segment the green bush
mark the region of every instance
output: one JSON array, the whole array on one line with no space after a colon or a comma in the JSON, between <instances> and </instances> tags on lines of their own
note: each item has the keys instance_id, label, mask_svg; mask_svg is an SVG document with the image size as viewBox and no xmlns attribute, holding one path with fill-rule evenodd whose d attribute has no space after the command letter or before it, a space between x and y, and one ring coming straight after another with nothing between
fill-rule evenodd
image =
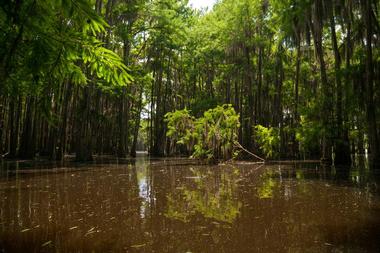
<instances>
[{"instance_id":1,"label":"green bush","mask_svg":"<svg viewBox=\"0 0 380 253\"><path fill-rule=\"evenodd\" d=\"M181 145L185 147L187 152L191 152L193 148L194 144L195 136L195 127L194 123L196 119L190 115L190 111L186 109L182 110L179 110L165 114L165 120L168 126L167 136L170 138L172 145L176 144Z\"/></svg>"},{"instance_id":2,"label":"green bush","mask_svg":"<svg viewBox=\"0 0 380 253\"><path fill-rule=\"evenodd\" d=\"M279 129L273 127L267 128L261 125L257 125L254 132L256 141L260 147L261 150L267 158L277 158L279 154L280 137L279 133Z\"/></svg>"},{"instance_id":3,"label":"green bush","mask_svg":"<svg viewBox=\"0 0 380 253\"><path fill-rule=\"evenodd\" d=\"M240 126L239 116L231 105L223 105L209 110L204 113L203 117L196 119L190 115L188 110L182 110L169 113L165 116L168 124L168 130L167 135L170 139L178 144L182 144L186 145L188 149L192 151L192 157L207 159L230 159L234 155L235 143L238 137L238 130Z\"/></svg>"},{"instance_id":4,"label":"green bush","mask_svg":"<svg viewBox=\"0 0 380 253\"><path fill-rule=\"evenodd\" d=\"M315 150L319 150L320 145L320 141L318 141L322 138L323 128L320 122L313 120L312 120L305 116L301 116L300 126L297 128L296 133L296 140L299 142L300 146L300 150L304 155L315 152Z\"/></svg>"}]
</instances>

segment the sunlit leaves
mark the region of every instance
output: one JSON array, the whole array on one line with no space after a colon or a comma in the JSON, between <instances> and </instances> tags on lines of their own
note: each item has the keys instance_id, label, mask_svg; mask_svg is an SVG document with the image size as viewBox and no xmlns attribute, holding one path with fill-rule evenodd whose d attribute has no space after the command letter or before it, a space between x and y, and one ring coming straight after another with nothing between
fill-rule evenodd
<instances>
[{"instance_id":1,"label":"sunlit leaves","mask_svg":"<svg viewBox=\"0 0 380 253\"><path fill-rule=\"evenodd\" d=\"M270 127L268 128L261 125L257 125L256 127L255 125L255 139L266 156L268 158L275 158L278 156L279 150L280 139L279 130L278 128Z\"/></svg>"},{"instance_id":2,"label":"sunlit leaves","mask_svg":"<svg viewBox=\"0 0 380 253\"><path fill-rule=\"evenodd\" d=\"M300 145L301 151L306 152L309 150L318 150L319 146L320 145L319 140L321 137L322 130L322 126L320 121L316 121L310 117L311 113L307 112L308 116L301 116L300 127L297 129L296 134L296 139L299 141Z\"/></svg>"},{"instance_id":3,"label":"sunlit leaves","mask_svg":"<svg viewBox=\"0 0 380 253\"><path fill-rule=\"evenodd\" d=\"M234 149L234 144L237 140L237 133L240 126L239 116L231 105L223 105L209 110L204 113L203 117L196 119L189 114L189 111L185 110L172 112L166 115L166 120L168 123L168 136L180 141L177 143L190 145L189 147L193 148L193 157L209 159L228 159L232 157Z\"/></svg>"},{"instance_id":4,"label":"sunlit leaves","mask_svg":"<svg viewBox=\"0 0 380 253\"><path fill-rule=\"evenodd\" d=\"M80 67L73 64L71 64L72 70L71 68L72 77L72 81L77 84L86 84L87 82L87 78L82 71Z\"/></svg>"},{"instance_id":5,"label":"sunlit leaves","mask_svg":"<svg viewBox=\"0 0 380 253\"><path fill-rule=\"evenodd\" d=\"M118 55L112 51L101 46L97 47L84 48L82 56L85 65L88 65L91 75L96 75L98 79L102 79L111 84L115 86L124 86L131 82L132 78L128 73L127 67L124 64Z\"/></svg>"},{"instance_id":6,"label":"sunlit leaves","mask_svg":"<svg viewBox=\"0 0 380 253\"><path fill-rule=\"evenodd\" d=\"M52 1L42 0L40 1L23 1L21 5L17 23L10 27L5 27L11 35L6 37L0 36L5 45L3 55L10 63L7 70L12 81L12 85L19 85L24 81L33 83L37 76L40 85L56 86L66 79L78 84L86 84L90 81L102 86L122 86L128 84L132 79L126 67L118 55L110 50L106 49L96 37L100 33L104 32L108 24L93 10L93 2L86 0L68 0ZM3 21L12 19L12 17L1 19L1 29L6 25ZM10 48L13 55L7 55Z\"/></svg>"},{"instance_id":7,"label":"sunlit leaves","mask_svg":"<svg viewBox=\"0 0 380 253\"><path fill-rule=\"evenodd\" d=\"M189 152L193 147L195 138L194 128L195 128L194 124L195 118L191 116L189 111L186 109L183 110L178 110L174 112L167 113L165 116L165 120L168 126L167 136L171 138L171 140L179 144L187 146Z\"/></svg>"}]
</instances>

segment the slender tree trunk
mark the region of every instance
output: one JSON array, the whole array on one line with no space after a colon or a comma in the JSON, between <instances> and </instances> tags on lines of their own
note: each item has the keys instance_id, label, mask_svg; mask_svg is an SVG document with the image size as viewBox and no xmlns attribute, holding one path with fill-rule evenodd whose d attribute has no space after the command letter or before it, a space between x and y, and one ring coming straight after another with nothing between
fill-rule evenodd
<instances>
[{"instance_id":1,"label":"slender tree trunk","mask_svg":"<svg viewBox=\"0 0 380 253\"><path fill-rule=\"evenodd\" d=\"M280 159L284 157L286 157L286 152L287 148L286 145L283 120L283 116L282 95L282 90L284 78L284 72L282 54L278 59L278 74L277 93L277 107L276 109L277 113L277 117L276 121L277 123L276 127L280 127Z\"/></svg>"},{"instance_id":2,"label":"slender tree trunk","mask_svg":"<svg viewBox=\"0 0 380 253\"><path fill-rule=\"evenodd\" d=\"M296 66L296 75L295 80L294 97L295 109L294 116L296 124L297 124L299 119L298 120L299 115L298 114L299 96L299 88L300 72L301 54L300 35L298 35L297 42L297 47Z\"/></svg>"},{"instance_id":3,"label":"slender tree trunk","mask_svg":"<svg viewBox=\"0 0 380 253\"><path fill-rule=\"evenodd\" d=\"M88 87L83 88L82 97L80 100L77 122L77 126L76 149L76 161L89 161L93 160L92 151L91 130L91 126L90 105L90 87L86 86Z\"/></svg>"},{"instance_id":4,"label":"slender tree trunk","mask_svg":"<svg viewBox=\"0 0 380 253\"><path fill-rule=\"evenodd\" d=\"M153 124L154 120L153 111L155 103L154 97L155 87L156 82L157 81L153 81L151 89L151 97L150 112L150 116L149 123L150 121L149 133L149 153L152 154L153 154L154 147L153 128ZM154 70L153 72L153 76L154 80L156 80L156 71Z\"/></svg>"},{"instance_id":5,"label":"slender tree trunk","mask_svg":"<svg viewBox=\"0 0 380 253\"><path fill-rule=\"evenodd\" d=\"M245 127L244 136L245 134L244 140L244 144L245 148L251 151L252 151L253 147L252 138L252 130L254 123L254 117L255 115L253 114L254 108L253 110L254 103L253 99L252 78L251 61L250 50L248 46L245 46L244 50L245 60L245 85L247 100L246 112L245 114L247 118L245 122L246 126Z\"/></svg>"},{"instance_id":6,"label":"slender tree trunk","mask_svg":"<svg viewBox=\"0 0 380 253\"><path fill-rule=\"evenodd\" d=\"M371 155L375 164L380 166L380 144L378 138L376 116L376 109L374 99L374 72L373 65L372 42L372 38L373 34L372 27L372 21L371 0L362 0L362 17L363 17L366 29L366 93L366 115L368 127L368 137L371 150Z\"/></svg>"},{"instance_id":7,"label":"slender tree trunk","mask_svg":"<svg viewBox=\"0 0 380 253\"><path fill-rule=\"evenodd\" d=\"M257 98L256 96L257 102L257 108L256 123L260 124L264 123L262 121L262 102L261 104L262 98L262 75L263 51L262 47L259 47L259 51L258 72L258 85Z\"/></svg>"},{"instance_id":8,"label":"slender tree trunk","mask_svg":"<svg viewBox=\"0 0 380 253\"><path fill-rule=\"evenodd\" d=\"M35 154L35 97L31 96L27 98L25 108L25 118L23 126L23 131L21 136L19 154L18 156L23 159L30 159L34 158Z\"/></svg>"},{"instance_id":9,"label":"slender tree trunk","mask_svg":"<svg viewBox=\"0 0 380 253\"><path fill-rule=\"evenodd\" d=\"M63 100L62 110L61 114L61 118L62 124L60 128L59 135L58 148L56 154L56 159L59 160L63 160L66 151L67 137L67 133L68 113L69 103L71 98L72 92L72 82L68 81L66 86L66 93Z\"/></svg>"},{"instance_id":10,"label":"slender tree trunk","mask_svg":"<svg viewBox=\"0 0 380 253\"><path fill-rule=\"evenodd\" d=\"M1 91L0 93L0 160L2 157L4 151L5 153L5 148L6 144L4 143L3 138L4 133L6 133L5 123L6 111L6 104L7 102L5 97L1 96Z\"/></svg>"},{"instance_id":11,"label":"slender tree trunk","mask_svg":"<svg viewBox=\"0 0 380 253\"><path fill-rule=\"evenodd\" d=\"M350 4L349 3L346 10L347 14L347 19L346 23L347 23L346 31L347 35L346 39L345 58L345 68L346 70L350 70L351 66L352 45L351 40L351 24L352 8ZM351 94L352 84L353 84L350 72L351 71L346 71L344 81L344 87L345 93L344 100L343 121L348 123L349 119L349 114L350 102L349 97ZM343 130L343 135L346 143L350 143L349 136L349 126L345 126ZM351 153L355 155L355 150L351 150ZM344 27L343 24L342 27Z\"/></svg>"},{"instance_id":12,"label":"slender tree trunk","mask_svg":"<svg viewBox=\"0 0 380 253\"><path fill-rule=\"evenodd\" d=\"M322 88L322 100L321 119L323 128L322 137L322 161L331 162L331 141L330 137L331 125L331 110L332 106L330 102L331 96L329 89L326 67L324 56L323 43L322 39L323 31L323 9L322 0L316 0L314 5L313 18L312 25L311 26L313 30L312 33L314 40L314 45L318 61L319 62Z\"/></svg>"},{"instance_id":13,"label":"slender tree trunk","mask_svg":"<svg viewBox=\"0 0 380 253\"><path fill-rule=\"evenodd\" d=\"M138 139L139 132L140 126L140 122L142 107L142 101L143 89L141 88L138 104L138 107L137 112L135 118L135 123L133 137L133 141L132 143L130 155L133 157L136 157L136 150Z\"/></svg>"},{"instance_id":14,"label":"slender tree trunk","mask_svg":"<svg viewBox=\"0 0 380 253\"><path fill-rule=\"evenodd\" d=\"M299 105L299 91L300 75L301 55L301 36L299 32L298 31L296 40L297 38L296 67L295 85L294 90L294 117L292 120L292 125L293 129L299 126L300 122L298 109ZM296 139L296 134L292 133L291 137L292 141L292 152L293 156L298 157L299 149L299 144L297 140Z\"/></svg>"},{"instance_id":15,"label":"slender tree trunk","mask_svg":"<svg viewBox=\"0 0 380 253\"><path fill-rule=\"evenodd\" d=\"M153 147L152 154L158 156L162 156L163 152L162 147L163 143L162 142L161 144L163 132L162 134L163 113L163 98L162 94L163 74L163 70L161 67L158 71L158 74L156 82L156 107L155 114L156 112L154 123L154 142Z\"/></svg>"},{"instance_id":16,"label":"slender tree trunk","mask_svg":"<svg viewBox=\"0 0 380 253\"><path fill-rule=\"evenodd\" d=\"M61 123L59 124L55 124L50 126L49 143L49 152L50 159L55 160L61 160L57 157L57 153L59 148L60 139L59 136L59 133L61 129ZM52 103L52 111L53 115L57 115L58 116L60 121L62 121L62 116L61 111L62 101L64 96L65 90L65 82L62 82L60 86L61 87L55 94L51 95L53 97L49 99L53 99L54 103ZM45 92L49 94L49 91Z\"/></svg>"},{"instance_id":17,"label":"slender tree trunk","mask_svg":"<svg viewBox=\"0 0 380 253\"><path fill-rule=\"evenodd\" d=\"M226 104L230 104L231 102L231 80L228 78L226 81L226 97L225 102Z\"/></svg>"},{"instance_id":18,"label":"slender tree trunk","mask_svg":"<svg viewBox=\"0 0 380 253\"><path fill-rule=\"evenodd\" d=\"M8 129L10 129L10 148L8 157L11 158L15 158L17 155L18 142L19 138L20 121L22 109L22 96L20 95L17 100L17 109L15 103L15 98L11 98L10 103L10 118L9 125Z\"/></svg>"},{"instance_id":19,"label":"slender tree trunk","mask_svg":"<svg viewBox=\"0 0 380 253\"><path fill-rule=\"evenodd\" d=\"M125 144L126 137L125 133L127 129L124 128L126 128L125 123L125 107L124 98L126 95L126 90L124 87L121 95L118 99L118 115L117 119L118 123L118 141L117 156L120 158L125 158L126 156L126 142Z\"/></svg>"},{"instance_id":20,"label":"slender tree trunk","mask_svg":"<svg viewBox=\"0 0 380 253\"><path fill-rule=\"evenodd\" d=\"M336 93L336 117L337 115L336 124L336 129L335 152L335 157L334 161L335 165L347 165L351 164L350 151L349 144L344 137L344 131L342 107L342 86L340 69L341 67L341 59L338 47L335 28L335 22L334 17L332 14L330 17L330 22L331 36L334 54L335 62L335 71Z\"/></svg>"}]
</instances>

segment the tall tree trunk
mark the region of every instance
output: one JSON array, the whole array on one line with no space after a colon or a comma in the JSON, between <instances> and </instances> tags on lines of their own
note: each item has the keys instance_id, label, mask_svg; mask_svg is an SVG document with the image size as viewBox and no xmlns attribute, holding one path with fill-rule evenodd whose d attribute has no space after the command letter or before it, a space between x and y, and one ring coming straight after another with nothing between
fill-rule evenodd
<instances>
[{"instance_id":1,"label":"tall tree trunk","mask_svg":"<svg viewBox=\"0 0 380 253\"><path fill-rule=\"evenodd\" d=\"M126 90L124 87L121 95L118 100L118 115L117 119L118 123L118 141L117 156L120 158L125 158L126 156L126 136L125 132L127 131L125 123L125 106L124 99L126 95Z\"/></svg>"},{"instance_id":2,"label":"tall tree trunk","mask_svg":"<svg viewBox=\"0 0 380 253\"><path fill-rule=\"evenodd\" d=\"M371 155L375 164L378 165L380 164L380 145L378 137L377 129L376 114L376 109L374 99L374 73L373 64L372 43L372 39L373 35L372 26L373 24L372 19L371 0L362 0L362 17L363 17L366 29L366 93L366 115L368 127L368 137L371 150Z\"/></svg>"},{"instance_id":3,"label":"tall tree trunk","mask_svg":"<svg viewBox=\"0 0 380 253\"><path fill-rule=\"evenodd\" d=\"M350 152L350 148L348 140L344 136L344 129L342 111L342 86L340 69L341 67L341 59L339 51L338 46L335 28L335 23L334 16L333 13L330 17L330 25L332 44L334 53L335 63L335 71L336 93L336 137L334 145L335 149L335 157L334 161L335 165L349 165L351 162Z\"/></svg>"},{"instance_id":4,"label":"tall tree trunk","mask_svg":"<svg viewBox=\"0 0 380 253\"><path fill-rule=\"evenodd\" d=\"M136 150L138 139L139 132L140 126L140 122L142 107L142 101L143 89L141 88L138 104L138 107L137 112L135 118L135 123L133 136L133 140L131 148L130 154L132 157L136 157Z\"/></svg>"},{"instance_id":5,"label":"tall tree trunk","mask_svg":"<svg viewBox=\"0 0 380 253\"><path fill-rule=\"evenodd\" d=\"M26 101L25 110L25 118L23 126L23 131L21 136L19 154L18 156L23 159L30 159L34 158L35 154L35 97L33 96L29 96Z\"/></svg>"},{"instance_id":6,"label":"tall tree trunk","mask_svg":"<svg viewBox=\"0 0 380 253\"><path fill-rule=\"evenodd\" d=\"M9 151L8 158L14 158L17 156L17 152L19 137L20 121L22 109L22 97L20 94L17 99L17 109L15 103L16 102L14 102L16 98L11 98L10 103L9 118L10 118L9 122L9 126L8 129L10 129L10 142L9 147L10 147Z\"/></svg>"},{"instance_id":7,"label":"tall tree trunk","mask_svg":"<svg viewBox=\"0 0 380 253\"><path fill-rule=\"evenodd\" d=\"M163 96L162 92L163 76L163 70L161 67L158 71L158 73L156 81L156 108L155 112L154 129L154 140L152 154L157 156L161 156L163 155L163 151L162 147L163 143L160 142L162 142L162 138L163 132L162 134L163 116Z\"/></svg>"},{"instance_id":8,"label":"tall tree trunk","mask_svg":"<svg viewBox=\"0 0 380 253\"><path fill-rule=\"evenodd\" d=\"M276 57L276 74L275 78L276 86L276 92L274 100L274 107L273 105L274 114L273 112L274 117L272 121L274 127L278 127L280 130L280 144L279 151L280 159L284 158L286 155L286 146L285 135L283 127L283 120L282 97L282 89L284 77L283 61L281 53L282 54L284 52L279 52L279 53Z\"/></svg>"},{"instance_id":9,"label":"tall tree trunk","mask_svg":"<svg viewBox=\"0 0 380 253\"><path fill-rule=\"evenodd\" d=\"M255 123L262 124L263 124L262 119L262 78L262 73L263 55L263 50L262 46L259 47L259 51L258 72L258 87L256 99L257 99L257 112L256 119Z\"/></svg>"},{"instance_id":10,"label":"tall tree trunk","mask_svg":"<svg viewBox=\"0 0 380 253\"><path fill-rule=\"evenodd\" d=\"M5 151L6 145L3 140L3 136L5 132L6 133L5 121L6 113L6 106L7 102L5 97L1 96L1 91L0 94L0 159L1 159L3 154Z\"/></svg>"},{"instance_id":11,"label":"tall tree trunk","mask_svg":"<svg viewBox=\"0 0 380 253\"><path fill-rule=\"evenodd\" d=\"M231 102L231 80L228 78L227 77L226 84L226 91L225 102L226 104L230 104Z\"/></svg>"},{"instance_id":12,"label":"tall tree trunk","mask_svg":"<svg viewBox=\"0 0 380 253\"><path fill-rule=\"evenodd\" d=\"M56 154L56 159L59 160L63 160L66 151L67 137L67 133L68 113L69 103L71 98L72 92L72 84L69 80L66 86L66 93L63 102L61 114L61 118L62 124L60 128L59 135L59 139L57 147L58 147Z\"/></svg>"},{"instance_id":13,"label":"tall tree trunk","mask_svg":"<svg viewBox=\"0 0 380 253\"><path fill-rule=\"evenodd\" d=\"M350 70L351 66L352 48L351 35L352 34L351 27L352 7L350 3L349 2L345 10L347 15L346 20L346 30L347 38L346 36L345 58L345 68L346 70ZM348 123L349 119L349 114L350 102L349 97L351 94L352 84L353 84L351 76L352 76L350 71L346 71L345 73L344 84L344 89L345 93L344 100L343 121ZM349 126L345 126L343 130L343 136L347 143L349 143ZM351 154L355 154L355 150L351 150ZM354 145L350 145L354 147L356 146ZM344 27L343 24L342 27Z\"/></svg>"},{"instance_id":14,"label":"tall tree trunk","mask_svg":"<svg viewBox=\"0 0 380 253\"><path fill-rule=\"evenodd\" d=\"M251 150L253 149L252 136L252 130L254 123L254 118L255 116L253 112L255 110L253 109L254 103L253 99L252 78L251 59L250 52L250 48L247 46L244 47L245 65L245 78L244 76L245 83L245 87L247 99L247 104L245 108L246 113L245 114L246 120L242 122L246 123L245 124L245 127L243 143L246 149Z\"/></svg>"},{"instance_id":15,"label":"tall tree trunk","mask_svg":"<svg viewBox=\"0 0 380 253\"><path fill-rule=\"evenodd\" d=\"M80 100L78 114L77 123L77 127L76 132L77 130L76 145L76 161L89 161L93 160L92 151L91 128L90 102L90 96L91 98L90 89L92 89L88 86L83 88L82 97Z\"/></svg>"},{"instance_id":16,"label":"tall tree trunk","mask_svg":"<svg viewBox=\"0 0 380 253\"><path fill-rule=\"evenodd\" d=\"M312 23L311 28L313 29L312 33L314 41L314 45L316 53L320 68L321 81L322 93L322 107L320 116L321 118L323 128L322 137L322 161L331 162L331 147L332 147L330 134L331 128L331 107L332 109L331 100L331 95L329 89L326 67L324 56L323 43L322 39L323 31L323 7L322 0L316 0L314 4L314 9L312 13Z\"/></svg>"},{"instance_id":17,"label":"tall tree trunk","mask_svg":"<svg viewBox=\"0 0 380 253\"><path fill-rule=\"evenodd\" d=\"M155 87L156 81L154 81L152 82L151 93L151 98L150 109L149 128L149 154L153 154L154 146L154 138L153 136L154 132L153 127L155 117L154 117L153 113L155 102L155 98L154 93L156 89ZM153 76L154 80L156 80L156 76L157 74L155 68L153 71Z\"/></svg>"},{"instance_id":18,"label":"tall tree trunk","mask_svg":"<svg viewBox=\"0 0 380 253\"><path fill-rule=\"evenodd\" d=\"M294 89L294 115L292 121L292 125L293 129L299 126L300 122L298 109L299 105L299 91L300 75L301 55L301 36L300 32L297 32L297 36L296 41L297 39L296 66L295 86ZM296 137L295 130L291 137L292 141L292 155L297 156L298 156L299 150L299 144L297 140L296 141Z\"/></svg>"}]
</instances>

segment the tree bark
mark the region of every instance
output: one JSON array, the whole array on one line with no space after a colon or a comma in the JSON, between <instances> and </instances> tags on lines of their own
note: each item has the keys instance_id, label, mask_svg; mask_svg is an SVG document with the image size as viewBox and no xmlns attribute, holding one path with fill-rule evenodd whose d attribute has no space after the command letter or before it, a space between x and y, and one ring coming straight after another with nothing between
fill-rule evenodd
<instances>
[{"instance_id":1,"label":"tree bark","mask_svg":"<svg viewBox=\"0 0 380 253\"><path fill-rule=\"evenodd\" d=\"M139 132L140 126L140 122L142 107L142 99L143 91L141 87L141 89L138 103L138 107L135 119L135 123L133 136L133 140L131 148L130 154L132 157L136 157L136 150L138 139Z\"/></svg>"},{"instance_id":2,"label":"tree bark","mask_svg":"<svg viewBox=\"0 0 380 253\"><path fill-rule=\"evenodd\" d=\"M322 0L316 0L314 4L314 8L312 18L312 25L311 25L314 42L315 51L316 53L320 68L321 81L322 93L322 108L320 116L321 118L323 128L322 137L322 156L321 160L327 162L331 162L332 159L331 154L331 141L330 137L331 125L330 126L331 118L331 109L332 107L330 102L331 96L329 89L328 82L325 60L324 59L324 54L322 37L323 33L323 9Z\"/></svg>"},{"instance_id":3,"label":"tree bark","mask_svg":"<svg viewBox=\"0 0 380 253\"><path fill-rule=\"evenodd\" d=\"M126 156L126 135L125 133L127 129L126 130L125 119L125 107L124 98L126 95L126 90L124 87L121 95L118 100L118 120L118 141L117 156L120 158L125 158Z\"/></svg>"},{"instance_id":4,"label":"tree bark","mask_svg":"<svg viewBox=\"0 0 380 253\"><path fill-rule=\"evenodd\" d=\"M371 0L362 0L362 16L364 19L366 30L366 115L368 127L368 137L371 150L371 154L373 161L376 165L380 165L380 144L378 138L376 116L376 109L374 99L374 72L373 65L372 42L373 33L372 28L372 21Z\"/></svg>"},{"instance_id":5,"label":"tree bark","mask_svg":"<svg viewBox=\"0 0 380 253\"><path fill-rule=\"evenodd\" d=\"M340 70L341 66L341 59L339 51L338 46L335 28L335 22L333 13L330 17L330 26L332 43L334 54L335 62L334 60L335 66L335 72L336 94L336 137L334 145L335 149L335 157L334 161L335 165L347 165L351 164L350 149L349 142L344 136L344 131L342 107L342 86Z\"/></svg>"},{"instance_id":6,"label":"tree bark","mask_svg":"<svg viewBox=\"0 0 380 253\"><path fill-rule=\"evenodd\" d=\"M90 104L90 87L86 86L88 87L83 88L82 97L79 106L77 122L76 153L76 161L93 161L92 151L91 128Z\"/></svg>"},{"instance_id":7,"label":"tree bark","mask_svg":"<svg viewBox=\"0 0 380 253\"><path fill-rule=\"evenodd\" d=\"M20 141L20 146L19 153L18 157L22 159L30 159L34 158L35 154L35 116L35 99L33 96L29 96L26 101L25 118L23 126L23 130Z\"/></svg>"}]
</instances>

